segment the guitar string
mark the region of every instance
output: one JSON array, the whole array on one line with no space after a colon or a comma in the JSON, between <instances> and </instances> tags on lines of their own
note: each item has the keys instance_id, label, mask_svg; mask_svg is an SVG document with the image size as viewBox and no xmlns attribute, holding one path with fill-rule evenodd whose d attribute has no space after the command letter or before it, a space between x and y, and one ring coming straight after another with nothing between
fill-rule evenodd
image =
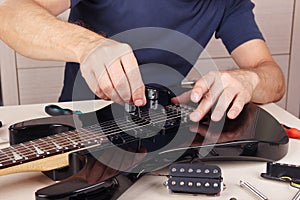
<instances>
[{"instance_id":1,"label":"guitar string","mask_svg":"<svg viewBox=\"0 0 300 200\"><path fill-rule=\"evenodd\" d=\"M99 130L95 130L98 131L95 133L98 133L97 138L94 139L100 138L99 137ZM86 129L90 127L86 127L83 129L86 133ZM41 144L37 144L42 148L43 148ZM174 110L171 110L171 112L174 112ZM106 135L102 135L106 137L108 136ZM46 149L42 149L45 151L46 151ZM156 122L151 122L154 123L158 123ZM157 113L160 114L161 116L161 113ZM180 112L183 113L183 111ZM178 115L175 116L178 117ZM44 142L46 141L41 141ZM160 122L159 120L158 122ZM48 142L47 140L46 142ZM81 132L82 134L82 131ZM93 134L93 131L92 132ZM32 153L32 150L31 151Z\"/></svg>"},{"instance_id":2,"label":"guitar string","mask_svg":"<svg viewBox=\"0 0 300 200\"><path fill-rule=\"evenodd\" d=\"M95 132L98 134L97 137L98 139L99 137L99 131ZM41 146L38 142L37 144L42 148L43 148L42 145ZM15 160L13 158L9 158L9 160ZM35 156L36 156L36 153L32 154ZM41 141L44 142L49 142L47 141ZM47 151L45 149L42 150ZM105 136L106 138L106 135L102 135ZM128 138L125 139L128 140ZM32 152L32 150L29 151ZM123 137L124 139L124 136ZM51 148L51 150L52 150L52 149ZM22 153L23 153L23 152L22 151ZM24 158L24 155L23 156ZM28 156L28 155L27 154L27 156Z\"/></svg>"},{"instance_id":3,"label":"guitar string","mask_svg":"<svg viewBox=\"0 0 300 200\"><path fill-rule=\"evenodd\" d=\"M112 126L114 127L112 130L107 128L107 126L104 127L106 128L102 128L102 124L101 123L101 127L99 125L94 128L95 125L93 125L90 127L86 127L79 130L77 130L77 132L85 134L85 136L87 135L86 133L97 133L97 135L95 134L93 135L96 136L98 139L99 135L99 131L98 127L103 129L104 132L107 133L105 136L108 136L111 131L114 131L113 133L120 130L120 128L115 128L115 122ZM79 138L77 133L77 138L72 138L72 135L70 139L78 143L82 142L82 140L78 141L77 139ZM145 123L145 117L142 119L139 120L141 121L136 123ZM131 125L136 127L137 124L135 123L131 123ZM128 124L128 122L123 120L121 121L127 124ZM66 141L65 137L64 139L63 137L63 141ZM56 139L54 140L59 142L59 140ZM127 128L127 130L129 126L128 126L124 128ZM69 140L67 144L71 144L69 142ZM141 124L144 125L149 125L147 124ZM160 115L161 115L161 113L157 113ZM62 145L64 144L58 143ZM41 146L42 148L44 147L42 146ZM157 123L156 121L155 123ZM68 137L67 139L69 139ZM85 138L86 140L86 137Z\"/></svg>"},{"instance_id":4,"label":"guitar string","mask_svg":"<svg viewBox=\"0 0 300 200\"><path fill-rule=\"evenodd\" d=\"M99 136L99 130L100 132L103 130L99 129L93 130L95 126L96 125L94 125L87 127L83 128L79 131L73 132L75 135L76 136L80 138L82 138L82 136L80 137L80 134L84 134L85 138L88 136L90 137L92 133L93 134L92 138L89 139L92 139L97 140L102 138L102 136L105 137L112 135L112 134L104 134ZM49 141L45 140L41 140L43 138L40 138L40 139L36 141L41 150L46 152L50 149L46 149L43 145L45 142L49 144ZM178 117L178 112L180 112L180 114L185 113L183 114L188 114L190 113L189 110L178 110L178 107L175 107L177 112L176 114L175 112L175 116ZM106 122L101 124L100 126L103 126L103 124L112 124L112 126L114 126L115 120L108 120L114 122L113 124L110 122L106 121ZM19 151L17 152L24 155L21 156L25 157L29 155L24 156L25 153L26 155L26 151L24 152L19 149L16 149ZM158 117L158 121L154 121L151 122L152 124L162 122L166 122L164 121L159 121L159 119ZM117 133L114 132L113 134L117 134L121 132L124 132L124 130L119 131L121 129L114 129L118 131L119 132ZM74 140L79 143L82 141L76 141L77 138L73 139L71 135L71 141L75 141ZM53 140L60 144L58 145L64 146L64 144L60 143L55 139ZM176 110L170 110L172 109L166 111L173 113ZM144 112L139 114L144 114L148 113L148 111ZM155 114L161 116L161 113L157 113ZM129 123L127 121L121 120L125 123ZM67 141L65 140L62 142L68 142L68 144L71 144ZM152 119L153 120L154 115L151 115ZM2 158L1 160L0 158L0 162L3 162ZM145 116L142 120L143 121L145 120ZM40 141L42 142L42 144L38 143ZM147 118L150 118L148 117L150 116L146 115ZM134 123L133 123L133 125L138 125ZM59 134L57 134L53 136L57 136ZM51 138L49 136L45 138ZM31 153L34 151L30 150ZM128 129L127 131L130 130L132 129ZM65 134L66 134L66 132L62 133ZM53 150L52 147L50 150ZM35 155L36 155L36 153L32 154ZM113 131L115 130L111 130L109 131ZM51 145L51 141L50 139L50 143ZM167 113L166 113L167 115L169 114ZM171 120L170 117L169 120ZM189 108L184 108L187 109ZM72 131L67 131L70 132ZM85 133L82 132L84 131ZM8 159L11 160L13 159Z\"/></svg>"},{"instance_id":5,"label":"guitar string","mask_svg":"<svg viewBox=\"0 0 300 200\"><path fill-rule=\"evenodd\" d=\"M89 131L87 132L91 133L89 132L93 133L94 132L93 129L94 129L92 125L91 127L86 127L80 131L78 132L81 133ZM96 129L96 133L99 133L99 130ZM105 129L106 133L108 129ZM42 147L43 147L40 143L39 145ZM73 137L72 140L75 140ZM134 126L137 124L133 124ZM96 135L97 137L100 135ZM76 142L80 142L82 141L78 141ZM161 113L158 114L161 115ZM54 140L57 141L57 139ZM175 111L170 111L173 112ZM155 123L157 123L156 121ZM146 125L148 125L147 123ZM119 130L118 128L117 130ZM106 134L105 136L107 136ZM69 142L68 143L69 145Z\"/></svg>"},{"instance_id":6,"label":"guitar string","mask_svg":"<svg viewBox=\"0 0 300 200\"><path fill-rule=\"evenodd\" d=\"M88 127L89 128L85 128L80 131L81 133L85 134L85 138L86 140L86 136L93 136L89 139L93 140L91 139L98 139L99 137L99 130L97 129L91 129ZM70 142L65 140L65 137L63 141L63 142L67 142L68 146L70 143ZM115 130L109 130L111 131L115 131L113 132L114 134L116 130L118 131L121 129L117 129ZM42 148L44 148L44 146L40 144L37 144ZM106 135L102 135L106 137L109 134L104 134ZM71 137L73 141L77 139L77 138L75 139ZM105 131L106 133L110 133L106 130ZM136 128L136 124L132 124L135 126ZM82 141L76 141L79 143ZM48 150L46 149L42 149L46 151ZM41 141L44 142L49 142L47 141ZM65 145L60 143L59 143L61 145ZM156 122L151 122L154 123L158 123ZM79 136L77 135L76 135L77 137ZM56 139L55 139L56 141L58 140ZM149 124L144 124L147 125ZM91 135L92 134L94 135ZM51 149L52 151L52 148Z\"/></svg>"},{"instance_id":7,"label":"guitar string","mask_svg":"<svg viewBox=\"0 0 300 200\"><path fill-rule=\"evenodd\" d=\"M77 132L82 133L93 133L94 131L95 130L97 134L97 135L94 136L98 137L99 135L99 131L97 127L95 127L96 129L96 131L93 127L94 126L96 125L92 125L91 127L86 127L82 129L79 131ZM105 129L102 129L107 133L109 133L109 131L117 131L121 130L119 128L112 130L107 129L107 126L105 126ZM140 122L145 123L145 119L146 120L148 120L148 116L147 119L146 118L145 116L144 118L140 120L142 121ZM81 141L76 141L77 138L72 138L72 140L74 140L79 143L82 141L80 140ZM126 123L127 125L128 123L128 122L123 120L122 118L122 122ZM132 123L132 125L136 127L137 124L136 123ZM115 128L115 122L112 126ZM157 113L160 115L161 115L161 113ZM101 125L100 129L102 127L102 123ZM126 128L130 127L128 126L126 127L124 128ZM142 124L145 125L149 125L147 124ZM158 121L159 122L154 122L156 123L160 122ZM104 135L106 136L109 134ZM76 135L77 137L79 136L77 135ZM173 112L172 110L171 112ZM140 123L139 121L138 123ZM57 142L57 139L56 140ZM65 142L65 139L64 140ZM68 143L69 145L69 142Z\"/></svg>"}]
</instances>

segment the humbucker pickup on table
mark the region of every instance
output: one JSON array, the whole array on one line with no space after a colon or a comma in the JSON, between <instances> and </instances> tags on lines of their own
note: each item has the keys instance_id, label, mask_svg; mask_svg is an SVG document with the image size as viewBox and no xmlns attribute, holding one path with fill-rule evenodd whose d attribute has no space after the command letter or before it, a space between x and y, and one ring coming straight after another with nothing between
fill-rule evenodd
<instances>
[{"instance_id":1,"label":"humbucker pickup on table","mask_svg":"<svg viewBox=\"0 0 300 200\"><path fill-rule=\"evenodd\" d=\"M171 192L189 193L198 194L209 194L211 195L220 193L223 187L223 180L221 170L218 166L214 165L194 164L172 164L169 168L169 174L170 178L169 178L167 183L168 187Z\"/></svg>"}]
</instances>

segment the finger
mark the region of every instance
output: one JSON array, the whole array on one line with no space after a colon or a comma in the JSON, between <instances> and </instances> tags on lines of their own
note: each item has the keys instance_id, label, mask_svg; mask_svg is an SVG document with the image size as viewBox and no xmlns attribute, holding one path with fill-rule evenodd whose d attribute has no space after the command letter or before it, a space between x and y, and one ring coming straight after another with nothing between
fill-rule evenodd
<instances>
[{"instance_id":1,"label":"finger","mask_svg":"<svg viewBox=\"0 0 300 200\"><path fill-rule=\"evenodd\" d=\"M122 104L123 102L122 100L116 91L115 91L111 81L107 73L105 71L102 76L100 80L99 81L99 86L98 84L99 90L105 95L103 96L110 100L111 100L119 104Z\"/></svg>"},{"instance_id":2,"label":"finger","mask_svg":"<svg viewBox=\"0 0 300 200\"><path fill-rule=\"evenodd\" d=\"M208 130L208 127L207 126L197 125L191 125L189 128L190 131L194 133L197 133L204 137L205 137Z\"/></svg>"},{"instance_id":3,"label":"finger","mask_svg":"<svg viewBox=\"0 0 300 200\"><path fill-rule=\"evenodd\" d=\"M138 64L136 59L133 53L130 53L125 55L121 58L121 62L129 83L130 88L131 92L132 99L135 105L137 106L141 106L146 104L145 89L145 87L140 73Z\"/></svg>"},{"instance_id":4,"label":"finger","mask_svg":"<svg viewBox=\"0 0 300 200\"><path fill-rule=\"evenodd\" d=\"M171 99L171 102L175 104L185 104L189 102L190 101L191 91L192 90L185 92L182 94L178 96Z\"/></svg>"},{"instance_id":5,"label":"finger","mask_svg":"<svg viewBox=\"0 0 300 200\"><path fill-rule=\"evenodd\" d=\"M197 122L201 120L205 115L205 114L209 112L209 111L215 103L221 94L223 90L223 87L219 87L221 86L218 84L213 84L209 91L203 96L201 101L196 110L192 113L191 112L190 118L192 121Z\"/></svg>"},{"instance_id":6,"label":"finger","mask_svg":"<svg viewBox=\"0 0 300 200\"><path fill-rule=\"evenodd\" d=\"M131 98L131 92L130 87L122 66L120 60L115 60L111 65L106 67L107 71L113 87L123 101L129 103Z\"/></svg>"},{"instance_id":7,"label":"finger","mask_svg":"<svg viewBox=\"0 0 300 200\"><path fill-rule=\"evenodd\" d=\"M196 82L194 87L191 93L191 94L190 98L192 102L197 103L199 102L204 94L207 93L215 81L215 73L208 73Z\"/></svg>"},{"instance_id":8,"label":"finger","mask_svg":"<svg viewBox=\"0 0 300 200\"><path fill-rule=\"evenodd\" d=\"M231 102L232 102L236 95L236 92L233 90L225 89L220 96L216 105L212 113L211 118L214 121L220 121L224 115L224 114L229 106Z\"/></svg>"},{"instance_id":9,"label":"finger","mask_svg":"<svg viewBox=\"0 0 300 200\"><path fill-rule=\"evenodd\" d=\"M246 95L241 94L237 95L233 102L233 103L227 114L228 118L233 119L234 119L240 114L243 109L244 105L250 101L250 98Z\"/></svg>"},{"instance_id":10,"label":"finger","mask_svg":"<svg viewBox=\"0 0 300 200\"><path fill-rule=\"evenodd\" d=\"M106 100L110 100L110 98L104 94L105 93L101 90L99 85L98 84L95 94L101 99Z\"/></svg>"}]
</instances>

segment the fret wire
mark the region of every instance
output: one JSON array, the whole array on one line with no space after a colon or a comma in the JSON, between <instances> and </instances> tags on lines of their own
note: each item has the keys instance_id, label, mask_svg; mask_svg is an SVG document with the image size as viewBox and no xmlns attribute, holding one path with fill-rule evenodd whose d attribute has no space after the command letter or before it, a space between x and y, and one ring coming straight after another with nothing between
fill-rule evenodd
<instances>
[{"instance_id":1,"label":"fret wire","mask_svg":"<svg viewBox=\"0 0 300 200\"><path fill-rule=\"evenodd\" d=\"M41 148L39 144L38 145L38 141L41 139L35 139L37 140L33 140L29 142L34 148L37 154L37 158L38 157L41 155L45 154L45 150Z\"/></svg>"},{"instance_id":2,"label":"fret wire","mask_svg":"<svg viewBox=\"0 0 300 200\"><path fill-rule=\"evenodd\" d=\"M7 157L8 160L11 161L12 161L12 158L7 155L4 151L5 150L7 150L7 148L3 148L5 149L0 149L1 153L2 151L2 156L3 154L6 158ZM8 161L7 160L7 162L8 162Z\"/></svg>"},{"instance_id":3,"label":"fret wire","mask_svg":"<svg viewBox=\"0 0 300 200\"><path fill-rule=\"evenodd\" d=\"M52 139L54 139L56 143L59 143L57 144L63 147L67 147L63 144L65 144L67 140L66 139L66 138L61 135L66 134L64 131L63 133L54 135L56 137ZM66 132L70 134L67 135L69 135L73 133L75 132Z\"/></svg>"},{"instance_id":4,"label":"fret wire","mask_svg":"<svg viewBox=\"0 0 300 200\"><path fill-rule=\"evenodd\" d=\"M76 146L77 145L81 143L79 142L78 142L76 138L74 139L73 137L72 139L70 138L71 136L65 133L62 133L63 136L64 134L68 141L69 140L71 143L72 141L72 144Z\"/></svg>"},{"instance_id":5,"label":"fret wire","mask_svg":"<svg viewBox=\"0 0 300 200\"><path fill-rule=\"evenodd\" d=\"M28 148L28 145L33 145L29 143L31 142L27 142L25 142L29 144L24 145L26 144L22 143L19 145L21 146L25 149L23 150L27 149L30 151L27 151L31 153L29 154L28 155L26 151L27 158L28 157L32 155L34 155L35 158L37 156L36 151L35 153L32 149Z\"/></svg>"},{"instance_id":6,"label":"fret wire","mask_svg":"<svg viewBox=\"0 0 300 200\"><path fill-rule=\"evenodd\" d=\"M14 146L10 146L11 149L16 153L23 158L25 158L26 156L23 155L24 154L17 150L17 147L16 148ZM14 156L14 155L13 155ZM15 157L14 158L15 158Z\"/></svg>"},{"instance_id":7,"label":"fret wire","mask_svg":"<svg viewBox=\"0 0 300 200\"><path fill-rule=\"evenodd\" d=\"M56 151L57 149L56 147L55 150L54 149L49 147L50 146L46 146L48 145L44 143L46 142L42 142L44 141L40 139L38 141L43 143L39 143L39 145L43 151L47 151L45 152L49 154L50 152L51 154L51 151ZM63 147L66 149L67 146Z\"/></svg>"},{"instance_id":8,"label":"fret wire","mask_svg":"<svg viewBox=\"0 0 300 200\"><path fill-rule=\"evenodd\" d=\"M55 144L54 144L52 139L50 138L52 137L47 137L47 139L46 137L44 141L43 139L44 142L48 144L48 146L46 150L49 152L53 151L57 152L59 150ZM51 147L52 145L52 149Z\"/></svg>"},{"instance_id":9,"label":"fret wire","mask_svg":"<svg viewBox=\"0 0 300 200\"><path fill-rule=\"evenodd\" d=\"M58 135L60 136L57 136L56 141L59 142L59 145L63 146L64 148L68 147L67 148L71 146L75 146L74 145L70 143L70 142L66 137L62 137L62 135ZM83 145L82 140L77 140L81 138L78 137L77 139L73 139L73 141L74 141L79 145Z\"/></svg>"},{"instance_id":10,"label":"fret wire","mask_svg":"<svg viewBox=\"0 0 300 200\"><path fill-rule=\"evenodd\" d=\"M24 145L23 149L19 149L17 148L22 148L23 147L19 145L15 145L14 148L17 149L18 149L19 152L25 157L30 157L31 155L35 155L35 153L31 151L29 155L28 152L25 148L25 147Z\"/></svg>"},{"instance_id":11,"label":"fret wire","mask_svg":"<svg viewBox=\"0 0 300 200\"><path fill-rule=\"evenodd\" d=\"M28 148L28 146L23 143L19 144L25 148L23 149L28 149L29 151L30 152L34 154L35 156L36 154L32 149ZM28 141L28 143L29 143L29 142Z\"/></svg>"},{"instance_id":12,"label":"fret wire","mask_svg":"<svg viewBox=\"0 0 300 200\"><path fill-rule=\"evenodd\" d=\"M67 139L66 138L61 136L61 134L58 135L58 134L54 135L52 136L54 137L49 137L48 142L49 143L53 146L55 147L59 146L63 148L68 147L66 146L62 143L66 143L67 141Z\"/></svg>"},{"instance_id":13,"label":"fret wire","mask_svg":"<svg viewBox=\"0 0 300 200\"><path fill-rule=\"evenodd\" d=\"M33 151L27 147L22 143L21 143L17 145L12 146L15 148L17 147L18 149L18 147L22 148L22 146L25 148L29 149L30 150L26 152L25 150L22 153L24 157L30 157L31 155L36 156L36 153L32 153ZM12 159L7 156L7 154L5 154L7 158L5 159L0 159L1 164L3 162L8 162L12 160ZM12 147L11 145L10 147L8 147L4 149L1 150L1 152L3 152L2 150L6 150L6 151ZM26 153L28 152L32 152L30 154Z\"/></svg>"},{"instance_id":14,"label":"fret wire","mask_svg":"<svg viewBox=\"0 0 300 200\"><path fill-rule=\"evenodd\" d=\"M54 135L50 136L52 137L48 136L47 138L50 142L49 143L53 145L56 149L57 151L57 147L59 149L56 145L57 145L62 148L66 147L65 146L61 144L59 140L56 138L60 138L60 135L56 135L58 134Z\"/></svg>"},{"instance_id":15,"label":"fret wire","mask_svg":"<svg viewBox=\"0 0 300 200\"><path fill-rule=\"evenodd\" d=\"M2 152L4 152L7 158L8 159L4 160L4 162L8 162L12 163L15 162L14 156L13 155L10 149L10 147L7 148L3 149L2 148Z\"/></svg>"},{"instance_id":16,"label":"fret wire","mask_svg":"<svg viewBox=\"0 0 300 200\"><path fill-rule=\"evenodd\" d=\"M102 130L98 131L99 130L88 130L84 129L85 133L86 131L86 136L89 137L90 140L98 140L96 139L100 137L99 136L101 137L106 135L100 131Z\"/></svg>"},{"instance_id":17,"label":"fret wire","mask_svg":"<svg viewBox=\"0 0 300 200\"><path fill-rule=\"evenodd\" d=\"M41 138L37 140L36 139L36 144L38 144L38 145L42 151L44 151L46 153L51 153L48 151L52 149L49 149L48 145L43 141L46 139L41 139Z\"/></svg>"},{"instance_id":18,"label":"fret wire","mask_svg":"<svg viewBox=\"0 0 300 200\"><path fill-rule=\"evenodd\" d=\"M68 135L70 134L63 133L63 135L67 135L65 136L70 137L70 139L74 142L78 144L81 144L82 143L82 139L83 138L79 137L79 133L77 131L77 133L73 135Z\"/></svg>"},{"instance_id":19,"label":"fret wire","mask_svg":"<svg viewBox=\"0 0 300 200\"><path fill-rule=\"evenodd\" d=\"M26 157L25 153L27 152L24 152L24 147L23 147L20 145L16 145L12 147L14 148L19 152L25 157Z\"/></svg>"},{"instance_id":20,"label":"fret wire","mask_svg":"<svg viewBox=\"0 0 300 200\"><path fill-rule=\"evenodd\" d=\"M82 136L80 137L85 139L84 141L82 140L77 140L79 139L76 140L72 139L72 141L69 139L70 140L64 141L65 142L60 144L65 144L69 146L71 146L77 145L73 143L74 142L78 143L76 144L78 145L83 146L87 145L84 143L90 143L92 142L88 141L90 138L91 137L86 137L86 136L84 137ZM100 137L97 139L101 139L101 138L100 134L98 137ZM72 142L72 144L73 145L70 145L70 142ZM94 135L92 138L95 138ZM80 138L79 136L78 138Z\"/></svg>"}]
</instances>

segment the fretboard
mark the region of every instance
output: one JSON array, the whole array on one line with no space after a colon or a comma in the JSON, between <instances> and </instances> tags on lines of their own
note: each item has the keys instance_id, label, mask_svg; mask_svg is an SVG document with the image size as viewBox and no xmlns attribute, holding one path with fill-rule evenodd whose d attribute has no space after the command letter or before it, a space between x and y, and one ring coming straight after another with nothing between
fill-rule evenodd
<instances>
[{"instance_id":1,"label":"fretboard","mask_svg":"<svg viewBox=\"0 0 300 200\"><path fill-rule=\"evenodd\" d=\"M135 114L132 119L128 120L125 117L111 121L108 121L82 128L77 129L73 131L69 131L30 141L14 145L0 150L0 169L2 169L16 165L48 157L59 154L76 151L93 146L108 145L112 145L112 140L116 139L124 142L125 143L139 138L138 135L143 133L143 138L148 135L151 135L151 129L143 129L143 127L162 127L161 124L165 126L175 126L174 121L180 119L183 123L187 122L187 117L193 109L191 107L185 106L181 107L172 105L173 106L167 106L164 110L156 111L150 116L147 112ZM137 137L133 137L123 133L127 131L131 131L135 133Z\"/></svg>"}]
</instances>

